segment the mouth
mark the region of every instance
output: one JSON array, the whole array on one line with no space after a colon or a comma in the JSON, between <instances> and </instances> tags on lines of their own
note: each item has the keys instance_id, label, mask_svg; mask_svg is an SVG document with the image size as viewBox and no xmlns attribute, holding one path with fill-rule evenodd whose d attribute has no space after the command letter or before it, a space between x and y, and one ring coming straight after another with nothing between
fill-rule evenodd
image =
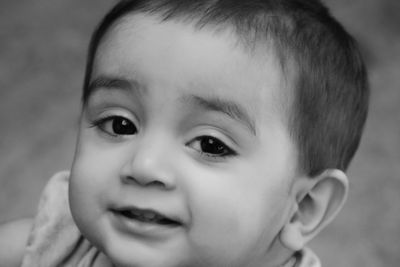
<instances>
[{"instance_id":1,"label":"mouth","mask_svg":"<svg viewBox=\"0 0 400 267\"><path fill-rule=\"evenodd\" d=\"M117 214L130 220L138 221L139 222L149 224L166 226L171 227L175 227L182 226L182 224L178 219L172 218L154 210L148 209L142 209L134 207L130 207L128 208L124 208L112 210Z\"/></svg>"}]
</instances>

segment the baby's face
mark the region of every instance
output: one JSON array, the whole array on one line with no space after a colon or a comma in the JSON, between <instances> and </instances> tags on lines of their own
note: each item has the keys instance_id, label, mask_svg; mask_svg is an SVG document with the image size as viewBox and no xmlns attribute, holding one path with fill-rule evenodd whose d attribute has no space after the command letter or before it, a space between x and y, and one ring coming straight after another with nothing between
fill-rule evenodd
<instances>
[{"instance_id":1,"label":"baby's face","mask_svg":"<svg viewBox=\"0 0 400 267\"><path fill-rule=\"evenodd\" d=\"M216 33L208 29L196 30L191 26L178 22L159 22L154 16L134 15L126 18L106 36L98 50L91 81L91 95L82 115L79 138L70 184L70 199L72 212L78 226L87 238L106 253L115 264L122 266L164 267L175 266L262 266L275 260L276 253L272 253L279 231L287 219L293 200L290 194L290 182L295 174L296 150L288 134L286 118L283 111L282 91L287 90L281 68L274 54L255 52L252 56L239 46L235 36L227 31Z\"/></svg>"}]
</instances>

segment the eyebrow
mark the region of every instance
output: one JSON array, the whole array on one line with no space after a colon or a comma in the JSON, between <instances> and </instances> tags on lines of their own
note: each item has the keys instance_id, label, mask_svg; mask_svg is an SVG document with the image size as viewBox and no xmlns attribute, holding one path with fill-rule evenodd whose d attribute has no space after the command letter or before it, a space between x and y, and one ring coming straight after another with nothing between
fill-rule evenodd
<instances>
[{"instance_id":1,"label":"eyebrow","mask_svg":"<svg viewBox=\"0 0 400 267\"><path fill-rule=\"evenodd\" d=\"M225 114L234 120L242 124L247 128L248 128L253 135L257 135L254 121L243 107L237 103L233 101L225 100L218 97L202 97L195 95L186 95L181 98L182 102L187 102L191 104L195 105L207 110L218 112ZM98 77L91 81L88 87L89 91L89 95L101 88L112 89L119 89L129 91L139 95L143 94L142 93L142 88L137 81L123 78L107 76L103 75Z\"/></svg>"},{"instance_id":2,"label":"eyebrow","mask_svg":"<svg viewBox=\"0 0 400 267\"><path fill-rule=\"evenodd\" d=\"M187 95L182 98L182 102L188 102L191 104L202 107L204 109L212 111L219 112L223 113L242 124L247 128L248 128L253 135L256 135L256 131L255 124L254 120L250 117L247 111L237 103L232 101L226 100L216 97L202 97L194 95Z\"/></svg>"},{"instance_id":3,"label":"eyebrow","mask_svg":"<svg viewBox=\"0 0 400 267\"><path fill-rule=\"evenodd\" d=\"M89 95L101 88L110 89L120 89L126 91L130 91L139 93L139 92L143 91L138 89L141 88L141 87L137 81L123 78L107 76L102 75L96 78L92 81L90 82L88 87Z\"/></svg>"}]
</instances>

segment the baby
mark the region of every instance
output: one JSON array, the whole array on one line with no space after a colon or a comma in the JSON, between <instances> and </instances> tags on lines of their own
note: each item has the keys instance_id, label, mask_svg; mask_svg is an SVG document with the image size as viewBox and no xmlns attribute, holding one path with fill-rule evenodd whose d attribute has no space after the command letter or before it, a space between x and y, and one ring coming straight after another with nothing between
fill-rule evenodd
<instances>
[{"instance_id":1,"label":"baby","mask_svg":"<svg viewBox=\"0 0 400 267\"><path fill-rule=\"evenodd\" d=\"M348 179L344 173L358 146L366 116L369 97L365 67L354 41L318 0L148 0L144 1L120 1L105 17L93 35L90 45L83 94L83 105L75 157L71 171L56 174L45 188L36 219L5 224L0 231L0 261L7 266L85 266L179 267L265 267L290 266L315 267L320 266L317 256L304 246L339 213L348 193Z\"/></svg>"}]
</instances>

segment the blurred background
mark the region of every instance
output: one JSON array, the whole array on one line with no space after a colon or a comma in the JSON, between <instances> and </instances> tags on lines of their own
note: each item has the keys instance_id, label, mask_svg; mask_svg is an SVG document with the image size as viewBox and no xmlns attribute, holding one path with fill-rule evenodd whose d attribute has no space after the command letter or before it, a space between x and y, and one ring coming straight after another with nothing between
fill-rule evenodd
<instances>
[{"instance_id":1,"label":"blurred background","mask_svg":"<svg viewBox=\"0 0 400 267\"><path fill-rule=\"evenodd\" d=\"M0 1L0 222L33 215L42 189L49 177L56 171L69 168L72 161L80 105L79 104L87 47L90 35L96 24L115 1L99 0L16 0L12 1ZM325 0L332 12L356 38L361 44L369 70L372 93L370 113L361 145L348 173L351 183L350 196L344 209L336 220L310 244L321 258L324 267L400 267L400 72L400 0Z\"/></svg>"}]
</instances>

